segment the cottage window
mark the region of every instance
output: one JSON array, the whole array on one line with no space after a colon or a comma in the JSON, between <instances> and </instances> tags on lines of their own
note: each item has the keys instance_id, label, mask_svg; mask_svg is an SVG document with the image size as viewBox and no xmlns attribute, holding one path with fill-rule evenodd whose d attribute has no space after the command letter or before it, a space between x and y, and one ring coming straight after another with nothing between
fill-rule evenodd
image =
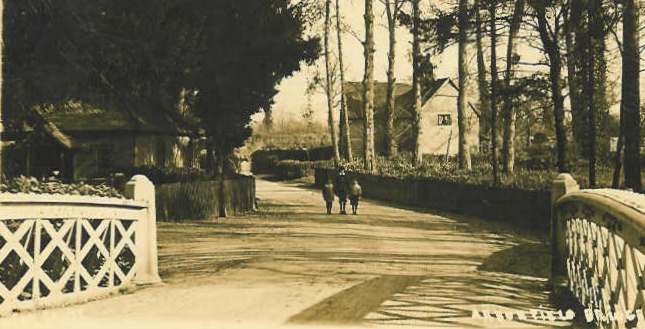
<instances>
[{"instance_id":1,"label":"cottage window","mask_svg":"<svg viewBox=\"0 0 645 329\"><path fill-rule=\"evenodd\" d=\"M451 115L449 114L439 114L438 117L438 125L441 126L451 126L452 124Z\"/></svg>"}]
</instances>

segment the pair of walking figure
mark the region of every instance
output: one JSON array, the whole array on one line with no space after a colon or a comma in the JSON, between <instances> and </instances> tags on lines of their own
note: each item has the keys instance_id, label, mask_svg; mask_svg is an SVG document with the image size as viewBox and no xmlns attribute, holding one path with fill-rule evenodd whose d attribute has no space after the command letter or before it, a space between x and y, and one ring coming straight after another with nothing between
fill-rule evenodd
<instances>
[{"instance_id":1,"label":"pair of walking figure","mask_svg":"<svg viewBox=\"0 0 645 329\"><path fill-rule=\"evenodd\" d=\"M347 199L349 198L353 214L357 215L358 206L362 193L362 189L356 179L349 181L344 169L341 168L334 183L330 177L323 188L323 197L326 203L327 214L331 214L335 197L336 195L338 197L340 209L340 214L347 214L346 207Z\"/></svg>"}]
</instances>

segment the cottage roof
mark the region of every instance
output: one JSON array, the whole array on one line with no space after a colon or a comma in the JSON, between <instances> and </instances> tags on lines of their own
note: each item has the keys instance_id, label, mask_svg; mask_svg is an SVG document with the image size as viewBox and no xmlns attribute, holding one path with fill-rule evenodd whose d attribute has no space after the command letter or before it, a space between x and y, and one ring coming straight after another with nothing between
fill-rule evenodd
<instances>
[{"instance_id":1,"label":"cottage roof","mask_svg":"<svg viewBox=\"0 0 645 329\"><path fill-rule=\"evenodd\" d=\"M396 117L399 119L407 119L412 118L412 112L414 101L412 86L408 84L396 83L395 94ZM362 120L363 114L363 93L363 86L362 82L347 82L345 85L345 94L347 99L349 111L349 120ZM386 108L387 92L387 83L383 82L375 82L374 109L375 118L384 117L384 113ZM437 94L444 85L449 84L453 87L458 90L458 87L448 78L436 79L425 87L422 93L422 104L424 104ZM479 115L473 106L469 104L471 109L478 115Z\"/></svg>"},{"instance_id":2,"label":"cottage roof","mask_svg":"<svg viewBox=\"0 0 645 329\"><path fill-rule=\"evenodd\" d=\"M68 134L90 132L124 132L181 135L185 133L183 127L164 113L140 112L142 113L113 109L97 108L85 103L73 102L68 102L60 105L37 109L44 120L54 125L61 131Z\"/></svg>"},{"instance_id":3,"label":"cottage roof","mask_svg":"<svg viewBox=\"0 0 645 329\"><path fill-rule=\"evenodd\" d=\"M70 149L80 145L76 139L79 135L94 134L114 136L115 133L167 135L172 136L187 136L198 135L203 133L187 120L183 120L180 115L171 118L169 114L160 111L155 113L149 112L138 113L114 109L97 108L89 104L75 101L69 101L64 104L37 106L32 111L14 124L9 126L5 133L9 139L26 138L37 138L33 133L39 131L46 134L63 147Z\"/></svg>"}]
</instances>

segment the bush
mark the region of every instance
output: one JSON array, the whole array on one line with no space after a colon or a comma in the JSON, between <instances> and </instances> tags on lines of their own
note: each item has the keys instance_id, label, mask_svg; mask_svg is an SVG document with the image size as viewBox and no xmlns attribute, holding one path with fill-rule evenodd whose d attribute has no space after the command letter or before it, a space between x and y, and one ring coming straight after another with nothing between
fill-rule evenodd
<instances>
[{"instance_id":1,"label":"bush","mask_svg":"<svg viewBox=\"0 0 645 329\"><path fill-rule=\"evenodd\" d=\"M527 169L546 170L555 166L555 160L552 147L546 144L534 144L526 149L526 153L522 155L518 161L518 165Z\"/></svg>"},{"instance_id":2,"label":"bush","mask_svg":"<svg viewBox=\"0 0 645 329\"><path fill-rule=\"evenodd\" d=\"M404 178L423 178L444 182L470 184L485 186L493 186L492 169L489 159L482 157L472 157L472 171L459 169L457 159L451 159L446 161L440 157L424 157L423 163L419 166L413 165L412 157L408 154L403 154L393 159L389 159L381 157L377 158L376 175L388 177ZM551 160L538 161L539 155L532 161L525 162L519 161L512 174L501 174L502 186L530 190L550 190L553 179L558 175L557 168L550 164ZM610 165L598 164L597 169L598 183L599 187L608 187L611 185L612 169ZM573 167L571 172L583 188L587 188L587 163L579 163ZM360 158L352 162L343 164L349 172L368 174L363 168L363 162ZM333 165L329 162L324 168L333 169Z\"/></svg>"},{"instance_id":3,"label":"bush","mask_svg":"<svg viewBox=\"0 0 645 329\"><path fill-rule=\"evenodd\" d=\"M332 147L321 147L319 148L313 148L309 149L305 148L291 149L266 149L257 151L252 154L252 169L254 173L273 173L280 161L288 160L297 161L323 161L332 159L333 155L333 151Z\"/></svg>"},{"instance_id":4,"label":"bush","mask_svg":"<svg viewBox=\"0 0 645 329\"><path fill-rule=\"evenodd\" d=\"M278 162L275 168L275 172L274 173L277 178L287 180L300 178L313 175L316 168L326 167L334 165L329 161L315 161L317 162L309 161L284 160Z\"/></svg>"},{"instance_id":5,"label":"bush","mask_svg":"<svg viewBox=\"0 0 645 329\"><path fill-rule=\"evenodd\" d=\"M152 182L156 185L161 184L202 180L208 180L212 178L204 170L196 168L162 168L151 166L141 166L137 167L121 168L114 170L115 173L123 173L127 178L137 175L145 175Z\"/></svg>"},{"instance_id":6,"label":"bush","mask_svg":"<svg viewBox=\"0 0 645 329\"><path fill-rule=\"evenodd\" d=\"M0 192L9 193L47 194L87 195L103 197L124 198L124 196L116 189L110 186L104 184L94 185L81 182L68 184L62 182L54 178L51 178L45 181L40 181L33 177L20 176L6 180L4 184L0 184Z\"/></svg>"}]
</instances>

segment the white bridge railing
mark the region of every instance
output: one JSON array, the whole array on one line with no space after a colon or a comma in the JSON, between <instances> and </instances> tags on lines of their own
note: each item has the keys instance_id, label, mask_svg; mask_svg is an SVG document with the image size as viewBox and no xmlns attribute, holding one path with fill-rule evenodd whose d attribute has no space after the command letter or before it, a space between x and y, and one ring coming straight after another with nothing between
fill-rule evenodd
<instances>
[{"instance_id":1,"label":"white bridge railing","mask_svg":"<svg viewBox=\"0 0 645 329\"><path fill-rule=\"evenodd\" d=\"M14 194L0 194L0 314L7 314L13 311L76 303L107 295L134 284L153 284L161 281L158 274L154 185L144 176L135 176L126 184L126 195L129 199L119 199L82 196Z\"/></svg>"},{"instance_id":2,"label":"white bridge railing","mask_svg":"<svg viewBox=\"0 0 645 329\"><path fill-rule=\"evenodd\" d=\"M625 191L605 189L595 190L579 190L578 185L569 174L562 174L554 182L552 193L553 208L552 229L553 256L552 267L552 278L556 289L567 288L584 310L588 322L591 317L600 327L619 328L645 327L643 312L645 305L645 195Z\"/></svg>"}]
</instances>

